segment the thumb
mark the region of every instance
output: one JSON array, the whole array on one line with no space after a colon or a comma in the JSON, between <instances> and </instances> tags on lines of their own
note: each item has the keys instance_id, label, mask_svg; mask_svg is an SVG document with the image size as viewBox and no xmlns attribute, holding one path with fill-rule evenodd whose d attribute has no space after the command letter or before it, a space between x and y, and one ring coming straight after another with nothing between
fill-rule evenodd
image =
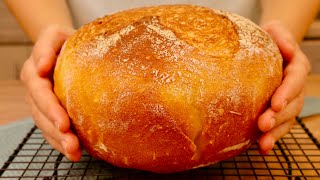
<instances>
[{"instance_id":1,"label":"thumb","mask_svg":"<svg viewBox=\"0 0 320 180\"><path fill-rule=\"evenodd\" d=\"M265 24L261 26L265 31L269 33L269 34L273 39L276 43L285 61L290 61L293 57L298 46L298 45L291 33L281 22L277 21L272 21L272 22Z\"/></svg>"},{"instance_id":2,"label":"thumb","mask_svg":"<svg viewBox=\"0 0 320 180\"><path fill-rule=\"evenodd\" d=\"M57 25L53 25L48 28L40 35L38 40L35 45L32 52L33 61L36 68L37 73L41 76L47 76L51 71L55 64L57 56L59 53L62 46L68 38L73 32L73 30L72 29L68 29Z\"/></svg>"}]
</instances>

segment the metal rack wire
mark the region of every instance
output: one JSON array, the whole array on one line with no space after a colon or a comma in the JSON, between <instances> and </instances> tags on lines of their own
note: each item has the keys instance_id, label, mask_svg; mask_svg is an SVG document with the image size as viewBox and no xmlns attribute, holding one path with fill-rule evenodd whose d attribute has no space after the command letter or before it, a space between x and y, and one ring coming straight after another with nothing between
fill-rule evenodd
<instances>
[{"instance_id":1,"label":"metal rack wire","mask_svg":"<svg viewBox=\"0 0 320 180\"><path fill-rule=\"evenodd\" d=\"M271 153L265 156L260 155L257 145L253 145L249 150L231 159L206 167L179 173L162 175L136 170L119 168L93 158L85 152L80 162L75 163L71 162L58 152L53 149L42 137L40 130L34 126L8 159L0 170L0 179L91 179L214 179L310 179L320 179L320 144L313 136L305 126L301 120L297 118L297 123L286 136L279 140Z\"/></svg>"}]
</instances>

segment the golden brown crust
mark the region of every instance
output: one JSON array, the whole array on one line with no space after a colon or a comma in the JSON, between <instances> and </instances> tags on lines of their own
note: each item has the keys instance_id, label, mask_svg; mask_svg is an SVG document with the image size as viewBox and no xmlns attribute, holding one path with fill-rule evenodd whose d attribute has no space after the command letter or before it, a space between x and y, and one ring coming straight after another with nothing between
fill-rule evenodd
<instances>
[{"instance_id":1,"label":"golden brown crust","mask_svg":"<svg viewBox=\"0 0 320 180\"><path fill-rule=\"evenodd\" d=\"M135 9L121 12L95 20L79 29L67 42L58 59L54 74L54 91L67 111L83 146L93 155L119 166L159 172L172 172L185 170L226 159L240 153L254 143L259 133L256 123L257 117L264 111L273 92L280 85L282 74L282 58L275 44L267 34L251 22L239 16L202 7L186 5L170 5Z\"/></svg>"}]
</instances>

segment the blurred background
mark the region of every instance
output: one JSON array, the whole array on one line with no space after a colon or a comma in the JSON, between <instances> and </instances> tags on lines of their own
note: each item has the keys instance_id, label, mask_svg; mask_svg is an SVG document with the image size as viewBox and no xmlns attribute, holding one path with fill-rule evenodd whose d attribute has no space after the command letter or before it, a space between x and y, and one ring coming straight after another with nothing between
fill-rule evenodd
<instances>
[{"instance_id":1,"label":"blurred background","mask_svg":"<svg viewBox=\"0 0 320 180\"><path fill-rule=\"evenodd\" d=\"M24 61L28 58L32 49L32 44L31 42L20 28L14 18L6 7L3 1L0 1L0 80L10 80L19 79L19 73ZM309 58L311 62L312 66L312 73L320 73L320 15L318 15L317 19L312 25L304 40L301 45L303 50Z\"/></svg>"},{"instance_id":2,"label":"blurred background","mask_svg":"<svg viewBox=\"0 0 320 180\"><path fill-rule=\"evenodd\" d=\"M19 79L19 73L24 61L27 59L31 52L32 48L32 43L20 28L15 19L10 13L3 1L0 1L0 80L6 80Z\"/></svg>"}]
</instances>

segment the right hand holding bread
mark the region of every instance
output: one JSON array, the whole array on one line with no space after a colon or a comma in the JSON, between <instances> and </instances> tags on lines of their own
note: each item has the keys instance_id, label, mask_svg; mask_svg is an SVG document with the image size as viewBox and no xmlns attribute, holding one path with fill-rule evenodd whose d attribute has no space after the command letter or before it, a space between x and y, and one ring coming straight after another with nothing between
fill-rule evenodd
<instances>
[{"instance_id":1,"label":"right hand holding bread","mask_svg":"<svg viewBox=\"0 0 320 180\"><path fill-rule=\"evenodd\" d=\"M59 102L52 90L53 86L51 79L52 77L52 71L55 65L56 59L63 44L68 37L73 33L73 29L62 27L57 25L53 25L44 30L43 32L39 37L34 47L31 55L24 64L21 73L21 79L27 87L27 100L31 107L33 118L36 125L42 132L46 140L56 149L65 155L71 160L76 161L80 160L81 154L80 147L78 139L70 129L70 121L68 115Z\"/></svg>"},{"instance_id":2,"label":"right hand holding bread","mask_svg":"<svg viewBox=\"0 0 320 180\"><path fill-rule=\"evenodd\" d=\"M308 74L311 68L309 61L307 57L300 48L289 30L279 21L274 21L263 25L262 28L268 32L277 44L284 60L283 81L272 96L270 107L258 118L258 127L263 133L259 139L259 145L262 153L265 154L272 150L275 144L279 139L287 134L295 122L295 118L299 115L303 107L304 93L304 89Z\"/></svg>"}]
</instances>

